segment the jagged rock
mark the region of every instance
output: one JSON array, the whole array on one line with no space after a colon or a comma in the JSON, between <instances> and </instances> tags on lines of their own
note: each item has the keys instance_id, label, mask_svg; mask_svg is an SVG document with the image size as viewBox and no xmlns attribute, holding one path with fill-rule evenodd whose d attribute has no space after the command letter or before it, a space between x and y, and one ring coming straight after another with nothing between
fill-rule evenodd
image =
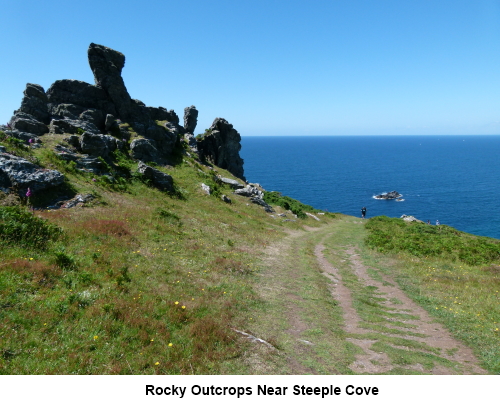
<instances>
[{"instance_id":1,"label":"jagged rock","mask_svg":"<svg viewBox=\"0 0 500 405\"><path fill-rule=\"evenodd\" d=\"M103 89L81 81L66 79L64 80L58 80L53 83L47 91L49 112L53 115L61 116L57 112L58 105L63 104L68 104L76 106L76 109L73 107L68 111L76 117L88 108L94 108L100 110L104 114L112 114L116 116L116 108Z\"/></svg>"},{"instance_id":2,"label":"jagged rock","mask_svg":"<svg viewBox=\"0 0 500 405\"><path fill-rule=\"evenodd\" d=\"M167 110L163 107L147 107L148 110L150 115L151 119L157 121L167 121L177 126L179 125L179 118L175 112L174 110Z\"/></svg>"},{"instance_id":3,"label":"jagged rock","mask_svg":"<svg viewBox=\"0 0 500 405\"><path fill-rule=\"evenodd\" d=\"M188 133L184 135L184 140L188 145L192 152L198 153L197 144L197 143L196 139L193 134Z\"/></svg>"},{"instance_id":4,"label":"jagged rock","mask_svg":"<svg viewBox=\"0 0 500 405\"><path fill-rule=\"evenodd\" d=\"M227 170L237 177L245 180L243 168L243 159L238 155L241 148L241 136L233 127L229 122L221 118L216 118L209 130L204 136L197 140L199 154L201 159L212 163L222 168Z\"/></svg>"},{"instance_id":5,"label":"jagged rock","mask_svg":"<svg viewBox=\"0 0 500 405\"><path fill-rule=\"evenodd\" d=\"M218 180L223 183L229 185L234 189L240 189L245 187L239 182L235 180L227 178L221 177L217 177Z\"/></svg>"},{"instance_id":6,"label":"jagged rock","mask_svg":"<svg viewBox=\"0 0 500 405\"><path fill-rule=\"evenodd\" d=\"M79 120L87 122L93 125L97 128L100 129L100 128L104 128L105 119L104 115L101 110L93 109L87 109L79 115Z\"/></svg>"},{"instance_id":7,"label":"jagged rock","mask_svg":"<svg viewBox=\"0 0 500 405\"><path fill-rule=\"evenodd\" d=\"M64 175L55 170L44 169L23 158L6 154L0 155L0 189L8 194L10 187L15 187L20 195L24 195L29 187L33 193L42 191L46 189L58 186L62 184L64 180Z\"/></svg>"},{"instance_id":8,"label":"jagged rock","mask_svg":"<svg viewBox=\"0 0 500 405\"><path fill-rule=\"evenodd\" d=\"M39 121L32 116L28 114L21 112L17 112L11 119L10 126L19 133L23 132L32 134L37 135L42 135L49 132L48 127L44 123Z\"/></svg>"},{"instance_id":9,"label":"jagged rock","mask_svg":"<svg viewBox=\"0 0 500 405\"><path fill-rule=\"evenodd\" d=\"M94 134L87 132L82 134L80 141L80 147L82 152L96 157L108 158L110 153L117 149L117 142L116 138L108 135Z\"/></svg>"},{"instance_id":10,"label":"jagged rock","mask_svg":"<svg viewBox=\"0 0 500 405\"><path fill-rule=\"evenodd\" d=\"M247 197L257 197L261 199L263 198L263 192L249 184L249 185L246 186L242 188L235 190L234 193L240 195Z\"/></svg>"},{"instance_id":11,"label":"jagged rock","mask_svg":"<svg viewBox=\"0 0 500 405\"><path fill-rule=\"evenodd\" d=\"M31 139L33 144L37 144L41 143L40 138L32 133L22 132L15 130L8 129L8 127L2 125L1 127L0 125L0 130L4 132L7 135L25 142L28 144L30 139Z\"/></svg>"},{"instance_id":12,"label":"jagged rock","mask_svg":"<svg viewBox=\"0 0 500 405\"><path fill-rule=\"evenodd\" d=\"M118 125L114 116L110 114L107 114L105 120L105 127L106 131L109 131L116 127L118 127Z\"/></svg>"},{"instance_id":13,"label":"jagged rock","mask_svg":"<svg viewBox=\"0 0 500 405\"><path fill-rule=\"evenodd\" d=\"M207 185L203 183L201 185L202 190L208 195L210 195L210 186Z\"/></svg>"},{"instance_id":14,"label":"jagged rock","mask_svg":"<svg viewBox=\"0 0 500 405\"><path fill-rule=\"evenodd\" d=\"M7 152L6 148L2 145L0 145L0 153L7 153Z\"/></svg>"},{"instance_id":15,"label":"jagged rock","mask_svg":"<svg viewBox=\"0 0 500 405\"><path fill-rule=\"evenodd\" d=\"M98 88L103 89L109 98L114 104L120 118L128 121L133 120L133 116L134 104L125 86L121 73L125 63L125 56L121 53L110 48L104 46L91 43L88 50L88 60L95 79L95 84Z\"/></svg>"},{"instance_id":16,"label":"jagged rock","mask_svg":"<svg viewBox=\"0 0 500 405\"><path fill-rule=\"evenodd\" d=\"M254 197L250 198L250 200L251 202L262 206L264 207L265 211L271 213L271 212L275 212L273 208L262 199L261 199L257 197Z\"/></svg>"},{"instance_id":17,"label":"jagged rock","mask_svg":"<svg viewBox=\"0 0 500 405\"><path fill-rule=\"evenodd\" d=\"M37 120L45 124L48 124L50 120L47 104L48 104L48 99L45 91L41 85L28 83L24 92L24 96L22 100L20 108L14 112L14 114L23 113L29 114Z\"/></svg>"},{"instance_id":18,"label":"jagged rock","mask_svg":"<svg viewBox=\"0 0 500 405\"><path fill-rule=\"evenodd\" d=\"M50 112L51 116L57 119L63 119L65 118L73 120L77 120L82 112L85 111L85 107L75 105L73 104L64 103L60 104L50 104Z\"/></svg>"},{"instance_id":19,"label":"jagged rock","mask_svg":"<svg viewBox=\"0 0 500 405\"><path fill-rule=\"evenodd\" d=\"M225 194L221 195L221 199L222 201L230 204L231 203L231 199L225 195L223 195Z\"/></svg>"},{"instance_id":20,"label":"jagged rock","mask_svg":"<svg viewBox=\"0 0 500 405\"><path fill-rule=\"evenodd\" d=\"M193 135L197 124L198 111L194 105L191 106L184 109L184 128L186 132Z\"/></svg>"},{"instance_id":21,"label":"jagged rock","mask_svg":"<svg viewBox=\"0 0 500 405\"><path fill-rule=\"evenodd\" d=\"M374 197L376 199L383 199L387 200L392 199L397 199L403 196L402 195L396 191L390 191L392 192L384 193L383 193Z\"/></svg>"},{"instance_id":22,"label":"jagged rock","mask_svg":"<svg viewBox=\"0 0 500 405\"><path fill-rule=\"evenodd\" d=\"M171 176L147 165L140 161L138 167L138 172L142 174L146 178L152 181L153 185L154 185L159 189L165 191L173 191L173 180Z\"/></svg>"},{"instance_id":23,"label":"jagged rock","mask_svg":"<svg viewBox=\"0 0 500 405\"><path fill-rule=\"evenodd\" d=\"M71 134L75 134L82 130L86 132L97 134L101 131L92 123L81 120L73 120L65 118L66 119L52 119L50 123L50 133L61 134L66 133Z\"/></svg>"},{"instance_id":24,"label":"jagged rock","mask_svg":"<svg viewBox=\"0 0 500 405\"><path fill-rule=\"evenodd\" d=\"M154 145L158 151L160 155L160 160L162 161L166 160L166 156L170 156L174 150L177 139L177 135L176 130L172 130L168 127L163 127L153 123L151 127L147 131L147 138L154 141ZM155 160L155 162L160 163L160 161Z\"/></svg>"},{"instance_id":25,"label":"jagged rock","mask_svg":"<svg viewBox=\"0 0 500 405\"><path fill-rule=\"evenodd\" d=\"M140 160L146 162L157 162L162 160L159 153L157 149L153 144L152 141L144 138L140 138L133 141L130 146L131 154L134 159Z\"/></svg>"}]
</instances>

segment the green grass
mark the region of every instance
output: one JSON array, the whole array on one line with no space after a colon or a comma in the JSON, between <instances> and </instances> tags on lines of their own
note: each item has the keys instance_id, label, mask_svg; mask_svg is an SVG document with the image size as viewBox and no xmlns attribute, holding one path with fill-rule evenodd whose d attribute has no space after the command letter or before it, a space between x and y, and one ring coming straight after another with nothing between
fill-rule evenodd
<instances>
[{"instance_id":1,"label":"green grass","mask_svg":"<svg viewBox=\"0 0 500 405\"><path fill-rule=\"evenodd\" d=\"M214 173L186 156L173 169L160 168L173 176L176 187L175 193L161 192L134 175L136 163L124 156L115 153L112 169L126 174L123 188L107 183L102 177L83 173L59 160L49 149L65 136L48 135L43 148L33 152L44 167L57 169L64 173L73 193L92 193L98 198L91 206L84 208L30 211L20 207L0 207L2 238L0 249L0 374L209 374L242 372L241 358L247 346L232 329L244 329L247 316L254 306L257 262L256 254L271 241L280 237L279 229L299 226L293 222L281 223L267 215L262 208L239 196L231 196L231 205L203 193L200 184ZM218 185L222 193L231 194L230 187ZM223 176L231 176L225 170L217 169Z\"/></svg>"}]
</instances>

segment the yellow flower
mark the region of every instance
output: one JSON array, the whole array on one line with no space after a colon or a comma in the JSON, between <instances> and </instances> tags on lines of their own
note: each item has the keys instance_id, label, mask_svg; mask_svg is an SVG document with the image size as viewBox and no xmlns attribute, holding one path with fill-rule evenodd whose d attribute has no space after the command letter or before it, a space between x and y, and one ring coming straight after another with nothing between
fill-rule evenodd
<instances>
[{"instance_id":1,"label":"yellow flower","mask_svg":"<svg viewBox=\"0 0 500 405\"><path fill-rule=\"evenodd\" d=\"M34 259L32 258L29 259L30 261Z\"/></svg>"},{"instance_id":2,"label":"yellow flower","mask_svg":"<svg viewBox=\"0 0 500 405\"><path fill-rule=\"evenodd\" d=\"M155 341L153 340L155 339L151 339L151 342Z\"/></svg>"},{"instance_id":3,"label":"yellow flower","mask_svg":"<svg viewBox=\"0 0 500 405\"><path fill-rule=\"evenodd\" d=\"M178 305L180 303L177 301L176 300L175 305Z\"/></svg>"},{"instance_id":4,"label":"yellow flower","mask_svg":"<svg viewBox=\"0 0 500 405\"><path fill-rule=\"evenodd\" d=\"M183 305L181 308L184 309L187 307Z\"/></svg>"},{"instance_id":5,"label":"yellow flower","mask_svg":"<svg viewBox=\"0 0 500 405\"><path fill-rule=\"evenodd\" d=\"M156 362L155 365L157 366L161 363L158 362Z\"/></svg>"},{"instance_id":6,"label":"yellow flower","mask_svg":"<svg viewBox=\"0 0 500 405\"><path fill-rule=\"evenodd\" d=\"M169 343L168 346L171 347L174 345L171 343Z\"/></svg>"},{"instance_id":7,"label":"yellow flower","mask_svg":"<svg viewBox=\"0 0 500 405\"><path fill-rule=\"evenodd\" d=\"M95 340L99 339L98 338L98 336L96 335L92 338Z\"/></svg>"}]
</instances>

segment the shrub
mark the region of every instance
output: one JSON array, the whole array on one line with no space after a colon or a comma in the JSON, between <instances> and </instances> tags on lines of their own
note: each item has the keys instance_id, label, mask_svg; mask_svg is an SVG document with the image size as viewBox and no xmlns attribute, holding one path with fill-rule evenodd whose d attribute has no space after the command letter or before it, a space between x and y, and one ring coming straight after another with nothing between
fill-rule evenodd
<instances>
[{"instance_id":1,"label":"shrub","mask_svg":"<svg viewBox=\"0 0 500 405\"><path fill-rule=\"evenodd\" d=\"M24 208L19 206L13 206L11 207L0 207L0 238L4 243L11 244L16 244L24 247L45 248L50 241L54 241L61 235L62 231L59 227L50 223L46 220L38 217L31 212Z\"/></svg>"},{"instance_id":2,"label":"shrub","mask_svg":"<svg viewBox=\"0 0 500 405\"><path fill-rule=\"evenodd\" d=\"M453 260L459 260L470 265L488 264L500 260L500 241L490 238L476 236L462 232L446 225L436 226L418 223L408 223L400 219L382 216L370 218L365 225L370 232L366 240L367 245L382 252L391 251L395 252L404 251L416 256L446 256Z\"/></svg>"},{"instance_id":3,"label":"shrub","mask_svg":"<svg viewBox=\"0 0 500 405\"><path fill-rule=\"evenodd\" d=\"M280 192L272 191L274 192L264 192L264 201L272 205L276 205L280 206L286 210L289 210L299 218L303 219L307 217L305 211L317 212L312 206L304 204L299 201L287 196L283 196Z\"/></svg>"}]
</instances>

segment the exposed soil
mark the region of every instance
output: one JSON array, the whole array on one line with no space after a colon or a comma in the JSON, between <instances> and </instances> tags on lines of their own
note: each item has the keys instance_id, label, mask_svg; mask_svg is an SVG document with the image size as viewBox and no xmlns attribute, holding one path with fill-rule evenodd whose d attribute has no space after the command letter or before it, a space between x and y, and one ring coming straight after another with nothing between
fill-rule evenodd
<instances>
[{"instance_id":1,"label":"exposed soil","mask_svg":"<svg viewBox=\"0 0 500 405\"><path fill-rule=\"evenodd\" d=\"M369 275L366 267L352 246L345 250L351 269L360 281L366 286L374 286L386 301L384 305L391 306L393 313L403 313L413 315L416 319L397 320L403 323L409 324L407 328L390 324L389 328L421 334L421 336L394 334L377 332L378 334L417 341L438 349L439 357L461 364L463 368L462 372L466 374L486 374L485 370L479 367L477 358L473 355L472 350L453 338L444 326L432 319L426 311L409 298L405 294L389 276L383 275L384 283L375 280ZM373 334L372 330L359 327L361 320L354 307L351 292L343 283L339 270L332 265L325 257L322 251L326 248L319 243L315 248L315 254L326 276L332 280L332 294L343 309L345 322L344 328L347 333L360 335L369 333ZM385 353L377 352L370 348L377 340L369 339L350 338L349 340L361 348L365 354L356 355L356 361L349 367L355 372L376 374L385 373L396 367ZM457 374L457 369L437 365L429 372L433 374ZM400 367L424 372L423 365L396 365Z\"/></svg>"}]
</instances>

